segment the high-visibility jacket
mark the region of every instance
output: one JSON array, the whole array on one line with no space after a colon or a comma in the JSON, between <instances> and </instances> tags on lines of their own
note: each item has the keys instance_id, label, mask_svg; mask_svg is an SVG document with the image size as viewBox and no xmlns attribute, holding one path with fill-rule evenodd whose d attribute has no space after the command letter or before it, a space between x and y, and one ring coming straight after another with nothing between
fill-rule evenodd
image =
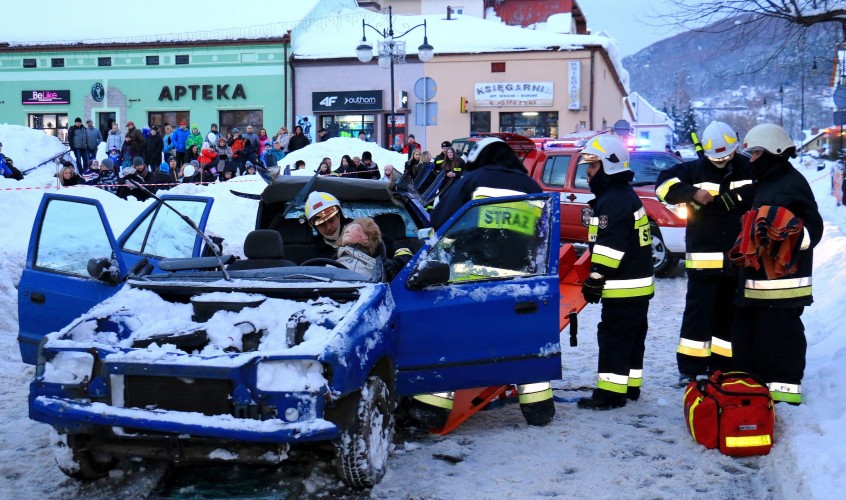
<instances>
[{"instance_id":1,"label":"high-visibility jacket","mask_svg":"<svg viewBox=\"0 0 846 500\"><path fill-rule=\"evenodd\" d=\"M746 306L759 305L770 307L791 307L808 306L813 302L812 287L813 248L821 239L823 231L823 222L812 191L805 177L793 168L787 160L779 160L779 162L767 168L765 176L758 182L752 208L756 210L766 205L786 208L802 222L803 226L802 240L796 261L796 272L776 279L769 279L763 267L757 270L751 267L743 267L740 272L741 284L738 288L738 303Z\"/></svg>"},{"instance_id":2,"label":"high-visibility jacket","mask_svg":"<svg viewBox=\"0 0 846 500\"><path fill-rule=\"evenodd\" d=\"M671 204L688 204L688 212L685 240L686 244L685 268L689 272L708 274L733 274L734 268L726 260L726 253L733 245L741 228L740 221L743 213L750 208L754 192L751 169L747 157L737 154L721 169L716 167L706 157L676 165L659 173L656 183L656 194L661 200ZM704 206L694 202L693 196L700 189L707 191L716 199ZM731 202L720 199L720 195L732 195Z\"/></svg>"},{"instance_id":3,"label":"high-visibility jacket","mask_svg":"<svg viewBox=\"0 0 846 500\"><path fill-rule=\"evenodd\" d=\"M613 182L594 199L589 202L592 210L588 234L592 265L591 272L597 272L604 276L606 280L602 295L602 301L631 300L649 300L654 294L654 284L650 227L646 212L641 201L627 181Z\"/></svg>"}]
</instances>

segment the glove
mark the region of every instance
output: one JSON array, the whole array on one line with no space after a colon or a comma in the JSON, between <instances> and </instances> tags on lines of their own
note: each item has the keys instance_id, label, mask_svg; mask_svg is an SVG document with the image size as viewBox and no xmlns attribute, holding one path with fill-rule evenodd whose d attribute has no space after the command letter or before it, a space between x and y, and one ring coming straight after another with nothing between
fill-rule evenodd
<instances>
[{"instance_id":1,"label":"glove","mask_svg":"<svg viewBox=\"0 0 846 500\"><path fill-rule=\"evenodd\" d=\"M719 196L717 202L721 204L720 208L727 212L731 211L737 204L740 200L740 196L734 191L727 191Z\"/></svg>"},{"instance_id":2,"label":"glove","mask_svg":"<svg viewBox=\"0 0 846 500\"><path fill-rule=\"evenodd\" d=\"M605 277L596 272L592 272L586 280L583 282L582 293L585 299L589 303L599 303L601 298L605 282Z\"/></svg>"}]
</instances>

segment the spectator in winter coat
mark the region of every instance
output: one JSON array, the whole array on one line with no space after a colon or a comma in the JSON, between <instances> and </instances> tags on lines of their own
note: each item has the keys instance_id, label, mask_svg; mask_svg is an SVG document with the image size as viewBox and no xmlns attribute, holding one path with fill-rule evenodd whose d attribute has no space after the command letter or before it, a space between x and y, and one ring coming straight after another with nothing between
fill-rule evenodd
<instances>
[{"instance_id":1,"label":"spectator in winter coat","mask_svg":"<svg viewBox=\"0 0 846 500\"><path fill-rule=\"evenodd\" d=\"M288 147L288 152L290 153L298 150L303 148L308 145L310 142L307 136L304 135L302 127L298 125L294 129L294 135L290 139Z\"/></svg>"},{"instance_id":2,"label":"spectator in winter coat","mask_svg":"<svg viewBox=\"0 0 846 500\"><path fill-rule=\"evenodd\" d=\"M70 164L62 167L58 174L59 184L64 187L68 187L78 185L83 183L83 180L80 175L76 173L72 164Z\"/></svg>"},{"instance_id":3,"label":"spectator in winter coat","mask_svg":"<svg viewBox=\"0 0 846 500\"><path fill-rule=\"evenodd\" d=\"M206 136L205 140L212 145L216 145L221 136L216 123L212 123L210 126L210 130Z\"/></svg>"},{"instance_id":4,"label":"spectator in winter coat","mask_svg":"<svg viewBox=\"0 0 846 500\"><path fill-rule=\"evenodd\" d=\"M2 143L0 143L0 174L5 178L13 178L13 171L9 168L8 163L6 157L2 153Z\"/></svg>"},{"instance_id":5,"label":"spectator in winter coat","mask_svg":"<svg viewBox=\"0 0 846 500\"><path fill-rule=\"evenodd\" d=\"M211 149L208 143L204 143L199 156L198 161L202 167L209 165L218 157L218 153Z\"/></svg>"},{"instance_id":6,"label":"spectator in winter coat","mask_svg":"<svg viewBox=\"0 0 846 500\"><path fill-rule=\"evenodd\" d=\"M190 133L187 129L187 123L183 121L179 122L178 128L173 133L172 140L174 145L174 149L178 164L181 165L188 162L186 158L187 146L187 140L190 134Z\"/></svg>"},{"instance_id":7,"label":"spectator in winter coat","mask_svg":"<svg viewBox=\"0 0 846 500\"><path fill-rule=\"evenodd\" d=\"M318 168L316 173L320 176L325 176L332 175L331 167L326 163L322 161L318 167Z\"/></svg>"},{"instance_id":8,"label":"spectator in winter coat","mask_svg":"<svg viewBox=\"0 0 846 500\"><path fill-rule=\"evenodd\" d=\"M323 142L329 139L330 137L327 130L324 128L320 128L317 132L317 142Z\"/></svg>"},{"instance_id":9,"label":"spectator in winter coat","mask_svg":"<svg viewBox=\"0 0 846 500\"><path fill-rule=\"evenodd\" d=\"M180 170L177 163L174 155L168 161L168 171L170 178L170 182L179 182L178 175Z\"/></svg>"},{"instance_id":10,"label":"spectator in winter coat","mask_svg":"<svg viewBox=\"0 0 846 500\"><path fill-rule=\"evenodd\" d=\"M83 183L87 185L96 185L99 175L99 162L96 160L91 160L86 168L81 175Z\"/></svg>"},{"instance_id":11,"label":"spectator in winter coat","mask_svg":"<svg viewBox=\"0 0 846 500\"><path fill-rule=\"evenodd\" d=\"M18 180L23 180L24 176L22 172L19 169L15 168L13 159L9 157L4 157L0 153L0 163L5 160L5 168L2 169L4 172L9 171L11 172L11 177L6 177ZM0 148L3 146L0 144Z\"/></svg>"},{"instance_id":12,"label":"spectator in winter coat","mask_svg":"<svg viewBox=\"0 0 846 500\"><path fill-rule=\"evenodd\" d=\"M254 128L251 124L246 127L246 131L243 135L243 138L251 143L254 152L258 152L260 147L258 135L254 132Z\"/></svg>"},{"instance_id":13,"label":"spectator in winter coat","mask_svg":"<svg viewBox=\"0 0 846 500\"><path fill-rule=\"evenodd\" d=\"M152 179L152 174L147 168L142 157L137 156L132 159L132 165L123 170L124 176L120 179L121 185L118 190L118 196L127 200L129 196L133 196L139 201L146 201L150 196L141 189L133 186L129 181L133 181L139 184L150 184ZM146 189L155 192L155 186L151 186Z\"/></svg>"},{"instance_id":14,"label":"spectator in winter coat","mask_svg":"<svg viewBox=\"0 0 846 500\"><path fill-rule=\"evenodd\" d=\"M166 124L164 128L163 143L163 153L165 161L169 161L170 157L173 156L173 152L175 145L173 138L173 130L172 125Z\"/></svg>"},{"instance_id":15,"label":"spectator in winter coat","mask_svg":"<svg viewBox=\"0 0 846 500\"><path fill-rule=\"evenodd\" d=\"M381 180L390 182L392 186L399 182L401 175L391 164L387 164L384 168L384 173Z\"/></svg>"},{"instance_id":16,"label":"spectator in winter coat","mask_svg":"<svg viewBox=\"0 0 846 500\"><path fill-rule=\"evenodd\" d=\"M129 135L124 137L124 143L120 153L120 165L123 169L123 167L132 166L132 159L143 154L143 151L136 150L133 144L132 139Z\"/></svg>"},{"instance_id":17,"label":"spectator in winter coat","mask_svg":"<svg viewBox=\"0 0 846 500\"><path fill-rule=\"evenodd\" d=\"M348 155L343 155L341 159L339 168L335 172L336 175L344 176L351 173L355 173L355 167L353 166L353 162L352 158Z\"/></svg>"},{"instance_id":18,"label":"spectator in winter coat","mask_svg":"<svg viewBox=\"0 0 846 500\"><path fill-rule=\"evenodd\" d=\"M94 159L96 157L99 145L103 140L102 135L99 128L94 127L93 121L89 119L86 122L85 134L86 132L86 145L87 143L89 161Z\"/></svg>"},{"instance_id":19,"label":"spectator in winter coat","mask_svg":"<svg viewBox=\"0 0 846 500\"><path fill-rule=\"evenodd\" d=\"M169 170L169 164L165 162L161 162L157 171L152 174L150 180L151 184L154 184L155 191L162 190L169 190L174 182Z\"/></svg>"},{"instance_id":20,"label":"spectator in winter coat","mask_svg":"<svg viewBox=\"0 0 846 500\"><path fill-rule=\"evenodd\" d=\"M199 131L197 124L191 124L191 132L186 141L186 149L190 150L192 146L197 146L198 153L201 148L204 141L202 136Z\"/></svg>"},{"instance_id":21,"label":"spectator in winter coat","mask_svg":"<svg viewBox=\"0 0 846 500\"><path fill-rule=\"evenodd\" d=\"M77 170L81 173L89 162L89 157L87 143L87 135L84 127L81 118L77 117L73 126L68 129L68 142L71 147L76 160Z\"/></svg>"},{"instance_id":22,"label":"spectator in winter coat","mask_svg":"<svg viewBox=\"0 0 846 500\"><path fill-rule=\"evenodd\" d=\"M99 175L96 182L96 186L113 194L117 194L118 186L118 178L114 170L114 163L110 158L106 158L99 164Z\"/></svg>"},{"instance_id":23,"label":"spectator in winter coat","mask_svg":"<svg viewBox=\"0 0 846 500\"><path fill-rule=\"evenodd\" d=\"M402 150L402 152L407 154L410 161L414 152L417 151L419 152L421 150L420 146L416 141L414 134L409 134L407 143L405 145Z\"/></svg>"},{"instance_id":24,"label":"spectator in winter coat","mask_svg":"<svg viewBox=\"0 0 846 500\"><path fill-rule=\"evenodd\" d=\"M232 129L232 139L229 140L228 143L232 150L233 166L240 167L246 159L244 156L244 152L246 141L241 135L240 131L237 127Z\"/></svg>"},{"instance_id":25,"label":"spectator in winter coat","mask_svg":"<svg viewBox=\"0 0 846 500\"><path fill-rule=\"evenodd\" d=\"M287 153L289 152L288 147L291 136L288 131L287 127L281 126L276 136L273 137L273 143L279 143L283 152Z\"/></svg>"},{"instance_id":26,"label":"spectator in winter coat","mask_svg":"<svg viewBox=\"0 0 846 500\"><path fill-rule=\"evenodd\" d=\"M107 156L111 161L116 174L121 163L121 156L120 149L112 148L109 152Z\"/></svg>"},{"instance_id":27,"label":"spectator in winter coat","mask_svg":"<svg viewBox=\"0 0 846 500\"><path fill-rule=\"evenodd\" d=\"M258 134L259 148L260 152L265 150L265 145L272 143L271 139L267 134L267 129L261 128Z\"/></svg>"},{"instance_id":28,"label":"spectator in winter coat","mask_svg":"<svg viewBox=\"0 0 846 500\"><path fill-rule=\"evenodd\" d=\"M217 155L216 163L215 167L219 172L230 166L234 167L233 153L231 148L228 146L225 138L222 137L218 139L217 143L212 149Z\"/></svg>"},{"instance_id":29,"label":"spectator in winter coat","mask_svg":"<svg viewBox=\"0 0 846 500\"><path fill-rule=\"evenodd\" d=\"M134 122L130 121L127 124L127 132L126 137L130 137L132 145L132 149L136 155L140 155L144 153L146 140L145 142L142 131L136 128Z\"/></svg>"},{"instance_id":30,"label":"spectator in winter coat","mask_svg":"<svg viewBox=\"0 0 846 500\"><path fill-rule=\"evenodd\" d=\"M378 165L372 161L372 153L369 151L363 151L361 159L361 164L358 166L359 178L378 180L381 176L378 169Z\"/></svg>"},{"instance_id":31,"label":"spectator in winter coat","mask_svg":"<svg viewBox=\"0 0 846 500\"><path fill-rule=\"evenodd\" d=\"M119 128L117 122L114 122L111 129L108 133L106 141L106 151L111 151L113 148L119 151L122 147L124 140L124 136L123 132Z\"/></svg>"},{"instance_id":32,"label":"spectator in winter coat","mask_svg":"<svg viewBox=\"0 0 846 500\"><path fill-rule=\"evenodd\" d=\"M150 134L146 142L145 152L144 155L145 163L149 165L155 165L161 162L164 145L162 137L159 134L159 130L158 126L154 125L150 128Z\"/></svg>"}]
</instances>

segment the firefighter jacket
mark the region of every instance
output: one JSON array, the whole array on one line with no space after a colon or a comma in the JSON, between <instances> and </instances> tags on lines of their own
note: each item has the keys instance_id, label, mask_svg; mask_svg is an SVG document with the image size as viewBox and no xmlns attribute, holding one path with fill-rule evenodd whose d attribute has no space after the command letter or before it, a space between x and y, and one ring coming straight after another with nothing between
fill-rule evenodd
<instances>
[{"instance_id":1,"label":"firefighter jacket","mask_svg":"<svg viewBox=\"0 0 846 500\"><path fill-rule=\"evenodd\" d=\"M802 222L803 228L798 254L794 256L796 269L794 273L772 279L768 277L765 268L743 267L740 271L741 284L738 288L737 302L743 306L790 307L808 306L813 302L812 291L813 248L821 241L823 230L823 222L810 186L804 176L797 171L786 159L766 153L752 164L758 181L752 209L758 211L762 206L779 207L786 209Z\"/></svg>"},{"instance_id":2,"label":"firefighter jacket","mask_svg":"<svg viewBox=\"0 0 846 500\"><path fill-rule=\"evenodd\" d=\"M736 154L724 168L718 168L706 158L699 159L676 165L660 173L656 182L656 194L661 200L671 204L687 204L688 208L686 231L686 249L685 266L688 273L709 274L733 274L737 271L727 260L726 253L733 245L741 228L741 217L751 206L754 190L751 170L747 157ZM703 206L695 202L693 196L700 188L708 192L715 198L712 202Z\"/></svg>"},{"instance_id":3,"label":"firefighter jacket","mask_svg":"<svg viewBox=\"0 0 846 500\"><path fill-rule=\"evenodd\" d=\"M589 228L589 248L591 252L591 272L597 272L605 277L605 284L602 293L602 303L616 301L649 300L654 294L654 285L652 255L652 246L649 222L645 210L641 201L624 177L613 181L596 194L596 198L589 202L592 212Z\"/></svg>"}]
</instances>

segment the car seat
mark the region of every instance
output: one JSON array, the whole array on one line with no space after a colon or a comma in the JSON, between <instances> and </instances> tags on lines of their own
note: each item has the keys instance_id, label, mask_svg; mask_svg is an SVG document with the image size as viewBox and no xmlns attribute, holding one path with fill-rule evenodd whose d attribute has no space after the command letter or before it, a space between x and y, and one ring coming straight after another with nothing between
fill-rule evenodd
<instances>
[{"instance_id":1,"label":"car seat","mask_svg":"<svg viewBox=\"0 0 846 500\"><path fill-rule=\"evenodd\" d=\"M295 266L297 264L290 260L283 259L284 251L284 247L282 237L279 232L272 230L254 230L249 233L246 238L244 244L244 253L247 259L237 260L228 266L227 270L240 270Z\"/></svg>"}]
</instances>

